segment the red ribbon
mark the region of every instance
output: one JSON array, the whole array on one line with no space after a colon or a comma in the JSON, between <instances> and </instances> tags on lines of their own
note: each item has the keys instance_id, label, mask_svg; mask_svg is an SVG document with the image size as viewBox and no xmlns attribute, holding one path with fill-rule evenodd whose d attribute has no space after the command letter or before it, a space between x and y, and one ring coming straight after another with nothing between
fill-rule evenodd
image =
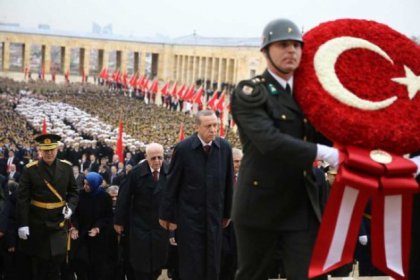
<instances>
[{"instance_id":1,"label":"red ribbon","mask_svg":"<svg viewBox=\"0 0 420 280\"><path fill-rule=\"evenodd\" d=\"M388 163L380 163L371 158L371 151L355 147L349 146L343 149L341 155L344 159L340 166L327 203L313 253L309 270L309 278L319 276L353 261L353 256L364 211L369 198L372 202L371 236L372 244L372 254L373 264L385 273L397 279L407 279L411 236L411 221L412 199L413 193L418 191L419 187L413 175L416 171L417 167L414 163L398 155L388 153L392 160Z\"/></svg>"}]
</instances>

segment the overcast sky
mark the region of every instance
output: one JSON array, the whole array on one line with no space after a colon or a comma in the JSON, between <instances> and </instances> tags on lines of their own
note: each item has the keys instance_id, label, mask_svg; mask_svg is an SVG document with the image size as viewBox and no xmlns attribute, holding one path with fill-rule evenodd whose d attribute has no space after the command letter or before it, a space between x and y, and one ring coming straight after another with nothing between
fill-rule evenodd
<instances>
[{"instance_id":1,"label":"overcast sky","mask_svg":"<svg viewBox=\"0 0 420 280\"><path fill-rule=\"evenodd\" d=\"M408 36L420 36L420 0L291 0L287 1L279 0L212 0L208 1L198 0L48 0L0 0L0 22L19 23L24 27L35 27L39 24L49 24L51 29L81 32L91 32L93 21L102 26L112 24L114 34L125 35L148 36L162 35L174 38L192 34L195 30L198 35L213 37L259 37L264 26L271 19L285 17L294 20L299 26L303 26L306 31L322 22L340 18L354 18L374 20L388 25L392 28Z\"/></svg>"}]
</instances>

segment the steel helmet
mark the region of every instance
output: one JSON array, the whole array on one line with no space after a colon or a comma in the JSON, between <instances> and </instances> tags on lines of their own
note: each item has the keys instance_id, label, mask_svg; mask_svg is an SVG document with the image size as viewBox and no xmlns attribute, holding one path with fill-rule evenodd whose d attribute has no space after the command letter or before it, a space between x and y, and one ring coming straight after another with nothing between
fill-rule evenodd
<instances>
[{"instance_id":1,"label":"steel helmet","mask_svg":"<svg viewBox=\"0 0 420 280\"><path fill-rule=\"evenodd\" d=\"M263 31L262 38L261 50L267 47L271 43L279 41L292 40L300 42L303 44L302 34L297 25L293 22L287 19L276 19L269 22L265 27Z\"/></svg>"}]
</instances>

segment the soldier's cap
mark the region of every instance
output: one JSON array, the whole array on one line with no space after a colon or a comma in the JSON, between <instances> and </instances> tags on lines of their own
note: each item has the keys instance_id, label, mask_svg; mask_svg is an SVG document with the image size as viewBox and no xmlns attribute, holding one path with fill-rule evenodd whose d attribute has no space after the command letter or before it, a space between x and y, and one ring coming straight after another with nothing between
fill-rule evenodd
<instances>
[{"instance_id":1,"label":"soldier's cap","mask_svg":"<svg viewBox=\"0 0 420 280\"><path fill-rule=\"evenodd\" d=\"M53 134L43 134L36 137L35 140L38 144L40 150L49 150L54 149L58 147L58 141L62 139L61 138L59 135Z\"/></svg>"}]
</instances>

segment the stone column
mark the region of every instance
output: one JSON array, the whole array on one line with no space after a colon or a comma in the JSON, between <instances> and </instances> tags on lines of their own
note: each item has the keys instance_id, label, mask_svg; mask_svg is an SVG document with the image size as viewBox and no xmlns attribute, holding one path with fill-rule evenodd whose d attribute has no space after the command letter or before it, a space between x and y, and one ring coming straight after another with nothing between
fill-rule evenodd
<instances>
[{"instance_id":1,"label":"stone column","mask_svg":"<svg viewBox=\"0 0 420 280\"><path fill-rule=\"evenodd\" d=\"M144 51L140 53L140 64L139 71L140 75L144 75L146 71L146 51L145 53Z\"/></svg>"},{"instance_id":2,"label":"stone column","mask_svg":"<svg viewBox=\"0 0 420 280\"><path fill-rule=\"evenodd\" d=\"M27 66L30 71L31 53L31 44L27 42L25 42L22 46L22 56L23 68L24 70Z\"/></svg>"},{"instance_id":3,"label":"stone column","mask_svg":"<svg viewBox=\"0 0 420 280\"><path fill-rule=\"evenodd\" d=\"M62 64L62 69L63 73L66 73L68 70L70 73L70 61L71 51L70 47L64 46L62 48L61 46Z\"/></svg>"},{"instance_id":4,"label":"stone column","mask_svg":"<svg viewBox=\"0 0 420 280\"><path fill-rule=\"evenodd\" d=\"M42 63L41 67L44 67L45 74L49 74L51 69L51 50L50 45L42 45L42 52L41 50L42 56L42 60L41 58Z\"/></svg>"},{"instance_id":5,"label":"stone column","mask_svg":"<svg viewBox=\"0 0 420 280\"><path fill-rule=\"evenodd\" d=\"M128 51L123 51L125 50L121 51L121 72L123 73L127 73L128 65L128 53L129 55Z\"/></svg>"},{"instance_id":6,"label":"stone column","mask_svg":"<svg viewBox=\"0 0 420 280\"><path fill-rule=\"evenodd\" d=\"M90 74L90 54L91 50L85 47L80 49L80 57L81 61L80 66L81 64L81 70L84 70L85 75L89 76ZM82 59L82 52L83 54L83 62Z\"/></svg>"},{"instance_id":7,"label":"stone column","mask_svg":"<svg viewBox=\"0 0 420 280\"><path fill-rule=\"evenodd\" d=\"M10 42L6 41L3 44L3 48L2 59L3 63L2 68L4 72L5 72L9 71L10 67Z\"/></svg>"}]
</instances>

